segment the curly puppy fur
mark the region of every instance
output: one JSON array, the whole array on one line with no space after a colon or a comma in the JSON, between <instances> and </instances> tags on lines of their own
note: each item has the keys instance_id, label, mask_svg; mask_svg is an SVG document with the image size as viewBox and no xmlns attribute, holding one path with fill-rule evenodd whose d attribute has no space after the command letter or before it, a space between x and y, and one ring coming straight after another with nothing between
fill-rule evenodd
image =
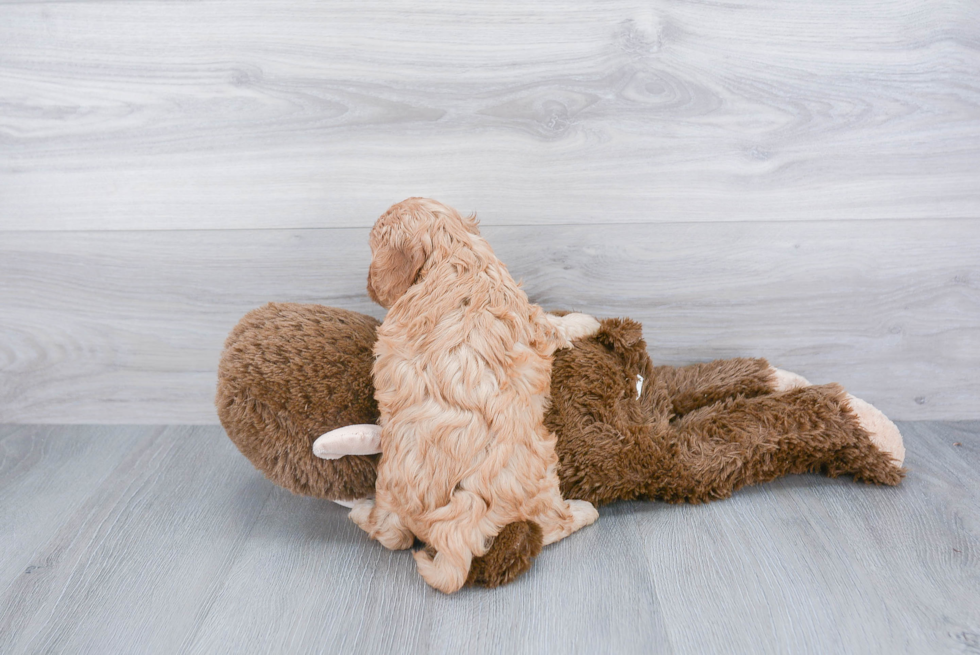
<instances>
[{"instance_id":1,"label":"curly puppy fur","mask_svg":"<svg viewBox=\"0 0 980 655\"><path fill-rule=\"evenodd\" d=\"M595 320L581 315L549 316L528 299L479 233L475 220L433 200L413 198L392 206L376 223L370 235L372 258L368 279L369 295L390 310L378 331L373 372L380 417L382 451L374 500L356 503L350 518L389 549L410 548L416 536L437 550L435 558L423 550L414 553L419 572L428 584L448 594L465 584L473 556L482 556L504 526L529 519L541 527L544 544L554 543L598 518L594 508L586 502L567 502L560 496L554 435L544 427L553 352L599 327Z\"/></svg>"}]
</instances>

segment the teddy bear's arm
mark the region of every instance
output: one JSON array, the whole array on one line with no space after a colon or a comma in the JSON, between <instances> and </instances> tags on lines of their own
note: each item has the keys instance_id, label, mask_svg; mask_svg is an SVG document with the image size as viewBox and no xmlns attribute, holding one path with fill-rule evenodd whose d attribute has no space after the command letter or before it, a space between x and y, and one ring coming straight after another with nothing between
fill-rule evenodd
<instances>
[{"instance_id":1,"label":"teddy bear's arm","mask_svg":"<svg viewBox=\"0 0 980 655\"><path fill-rule=\"evenodd\" d=\"M753 397L768 394L778 390L774 370L765 359L735 358L679 367L661 366L655 367L655 376L666 384L675 415L680 416L705 406L740 396Z\"/></svg>"}]
</instances>

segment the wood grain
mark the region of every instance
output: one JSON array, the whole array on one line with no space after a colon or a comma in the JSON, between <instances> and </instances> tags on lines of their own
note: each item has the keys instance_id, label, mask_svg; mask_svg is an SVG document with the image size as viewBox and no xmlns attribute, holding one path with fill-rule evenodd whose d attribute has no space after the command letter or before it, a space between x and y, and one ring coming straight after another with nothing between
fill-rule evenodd
<instances>
[{"instance_id":1,"label":"wood grain","mask_svg":"<svg viewBox=\"0 0 980 655\"><path fill-rule=\"evenodd\" d=\"M488 227L483 231L516 278L523 278L531 299L548 308L575 308L602 316L627 315L643 322L650 352L656 361L675 364L738 356L762 356L817 383L837 381L895 418L976 418L980 407L980 230L973 221L854 221L850 222ZM9 233L0 248L0 420L9 422L156 423L212 423L216 367L224 337L244 313L269 301L315 302L383 316L366 296L367 230L319 230Z\"/></svg>"},{"instance_id":2,"label":"wood grain","mask_svg":"<svg viewBox=\"0 0 980 655\"><path fill-rule=\"evenodd\" d=\"M812 476L788 477L767 485L737 492L737 511L722 502L700 506L645 506L636 514L650 563L661 573L658 589L666 589L672 601L661 604L672 641L680 652L716 652L720 643L724 652L822 653L835 652L924 653L968 652L980 642L980 513L980 488L977 483L978 424L901 423L909 450L906 462L910 474L898 489L860 486ZM713 620L702 622L704 630L690 629L692 607ZM963 602L948 605L955 596Z\"/></svg>"},{"instance_id":3,"label":"wood grain","mask_svg":"<svg viewBox=\"0 0 980 655\"><path fill-rule=\"evenodd\" d=\"M33 652L248 653L377 652L567 653L572 652L663 653L827 653L831 652L966 653L980 641L980 463L980 422L900 423L908 449L909 475L899 488L880 488L814 476L796 476L739 492L729 500L698 506L635 502L604 507L596 525L544 550L529 573L512 585L496 590L466 589L449 598L423 585L409 553L388 551L367 539L335 504L291 495L262 479L217 427L0 427L0 485L5 499L28 500L39 525L16 513L0 533L0 552L19 567L0 569L0 651L12 654ZM33 495L37 481L46 476L64 489L79 483L79 500L66 504L58 493ZM10 439L35 451L63 455L32 459L10 454ZM105 463L94 460L91 445L110 443ZM86 461L109 473L93 486ZM26 528L36 533L29 543L17 536Z\"/></svg>"},{"instance_id":4,"label":"wood grain","mask_svg":"<svg viewBox=\"0 0 980 655\"><path fill-rule=\"evenodd\" d=\"M752 0L718 3L619 0L597 4L560 2L426 3L292 1L190 2L88 0L68 3L0 3L0 230L366 227L392 202L414 195L430 195L481 215L486 225L589 224L624 222L980 218L980 5L958 0L871 0L786 3Z\"/></svg>"},{"instance_id":5,"label":"wood grain","mask_svg":"<svg viewBox=\"0 0 980 655\"><path fill-rule=\"evenodd\" d=\"M613 518L597 530L548 548L549 557L539 559L524 583L489 592L471 588L449 598L427 587L416 574L414 561L406 552L391 552L366 542L363 533L346 518L346 510L276 490L256 524L254 537L239 555L220 596L215 601L190 651L196 653L231 652L462 652L485 653L518 652L661 652L668 640L650 575L632 521ZM615 579L615 602L609 594L596 592ZM288 562L287 570L270 570L269 561ZM600 562L595 556L606 552L617 554ZM616 507L610 516L619 516L623 510Z\"/></svg>"},{"instance_id":6,"label":"wood grain","mask_svg":"<svg viewBox=\"0 0 980 655\"><path fill-rule=\"evenodd\" d=\"M30 561L36 550L80 508L92 493L117 473L117 468L137 442L150 432L153 428L107 429L85 426L72 430L70 438L64 438L65 431L56 427L0 426L0 530L3 534L0 551L0 588L19 575L33 576L53 563L43 558Z\"/></svg>"},{"instance_id":7,"label":"wood grain","mask_svg":"<svg viewBox=\"0 0 980 655\"><path fill-rule=\"evenodd\" d=\"M119 428L113 432L127 436L132 448L106 479L41 546L30 554L30 569L11 580L5 580L0 610L0 649L4 652L141 652L148 643L160 652L179 652L182 644L194 635L212 597L216 594L272 488L262 484L238 484L250 471L249 463L230 456L223 463L214 453L234 454L234 448L212 433L209 439L189 428L156 428L148 435L146 429ZM62 438L51 440L50 447L66 446L76 428L61 429ZM57 507L39 507L41 513Z\"/></svg>"}]
</instances>

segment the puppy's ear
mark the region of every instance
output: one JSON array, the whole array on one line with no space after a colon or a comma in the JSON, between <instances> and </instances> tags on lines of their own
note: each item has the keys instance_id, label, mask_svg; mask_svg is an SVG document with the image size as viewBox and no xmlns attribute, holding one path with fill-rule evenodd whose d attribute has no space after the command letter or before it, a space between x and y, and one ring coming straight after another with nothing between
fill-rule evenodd
<instances>
[{"instance_id":1,"label":"puppy's ear","mask_svg":"<svg viewBox=\"0 0 980 655\"><path fill-rule=\"evenodd\" d=\"M387 309L391 307L397 299L401 297L414 282L424 262L424 253L417 247L412 248L402 245L386 245L377 249L372 259L369 269L367 289L370 297L377 303Z\"/></svg>"}]
</instances>

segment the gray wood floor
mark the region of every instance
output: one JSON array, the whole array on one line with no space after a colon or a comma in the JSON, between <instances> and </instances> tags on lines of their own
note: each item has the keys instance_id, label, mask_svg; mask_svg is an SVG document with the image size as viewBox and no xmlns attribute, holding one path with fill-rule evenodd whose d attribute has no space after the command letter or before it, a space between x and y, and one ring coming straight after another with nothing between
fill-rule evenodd
<instances>
[{"instance_id":1,"label":"gray wood floor","mask_svg":"<svg viewBox=\"0 0 980 655\"><path fill-rule=\"evenodd\" d=\"M886 653L966 653L980 648L980 422L902 422L907 441L909 476L900 488L877 488L813 476L793 477L740 492L730 500L697 507L627 502L602 509L599 523L544 551L528 576L499 590L468 589L448 598L424 586L408 553L393 553L368 540L334 504L290 495L260 477L217 427L1 426L0 439L0 653L148 653L463 652Z\"/></svg>"}]
</instances>

